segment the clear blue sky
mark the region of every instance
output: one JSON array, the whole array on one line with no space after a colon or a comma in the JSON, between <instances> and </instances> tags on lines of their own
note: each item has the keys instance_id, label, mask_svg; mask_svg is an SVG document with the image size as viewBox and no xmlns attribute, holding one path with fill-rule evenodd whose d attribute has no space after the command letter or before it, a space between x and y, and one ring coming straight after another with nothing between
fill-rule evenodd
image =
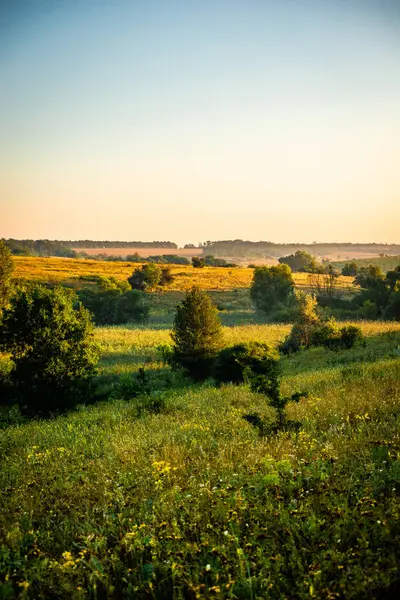
<instances>
[{"instance_id":1,"label":"clear blue sky","mask_svg":"<svg viewBox=\"0 0 400 600\"><path fill-rule=\"evenodd\" d=\"M182 243L211 239L245 238L278 241L400 241L400 0L2 0L0 10L0 237L123 239L169 239Z\"/></svg>"}]
</instances>

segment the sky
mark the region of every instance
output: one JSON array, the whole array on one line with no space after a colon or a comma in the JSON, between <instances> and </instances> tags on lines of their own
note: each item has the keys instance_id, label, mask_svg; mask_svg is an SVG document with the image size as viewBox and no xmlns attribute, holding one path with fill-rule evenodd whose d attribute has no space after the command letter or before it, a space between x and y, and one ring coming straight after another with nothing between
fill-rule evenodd
<instances>
[{"instance_id":1,"label":"sky","mask_svg":"<svg viewBox=\"0 0 400 600\"><path fill-rule=\"evenodd\" d=\"M267 240L277 242L342 241L400 243L400 1L396 0L3 0L0 4L0 237L64 239L162 240L184 243L223 239Z\"/></svg>"}]
</instances>

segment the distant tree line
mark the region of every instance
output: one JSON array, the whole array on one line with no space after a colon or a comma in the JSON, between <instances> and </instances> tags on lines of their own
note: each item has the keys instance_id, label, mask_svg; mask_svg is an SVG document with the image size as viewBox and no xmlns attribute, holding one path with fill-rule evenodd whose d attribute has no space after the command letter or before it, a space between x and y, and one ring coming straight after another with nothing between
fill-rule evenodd
<instances>
[{"instance_id":1,"label":"distant tree line","mask_svg":"<svg viewBox=\"0 0 400 600\"><path fill-rule=\"evenodd\" d=\"M235 240L213 241L204 242L201 246L203 249L203 253L209 253L215 256L260 257L277 257L287 255L301 250L323 256L330 253L351 254L355 252L367 252L377 254L383 253L389 255L400 254L400 245L392 244L384 244L370 243L366 244L348 243L323 243L303 244L299 243L279 244L267 241L254 242L238 239Z\"/></svg>"},{"instance_id":2,"label":"distant tree line","mask_svg":"<svg viewBox=\"0 0 400 600\"><path fill-rule=\"evenodd\" d=\"M176 249L179 247L176 243L168 241L154 241L150 242L132 241L104 241L82 240L75 241L71 241L61 242L68 245L72 248L130 248L128 247L137 248L165 248Z\"/></svg>"},{"instance_id":3,"label":"distant tree line","mask_svg":"<svg viewBox=\"0 0 400 600\"><path fill-rule=\"evenodd\" d=\"M28 256L53 256L75 258L86 257L85 253L78 253L74 248L150 248L166 248L177 249L178 247L174 242L130 242L94 241L82 240L78 241L40 240L25 239L19 240L10 238L4 240L13 255ZM102 260L123 260L123 257L111 257L105 254L100 256ZM95 258L91 255L90 258Z\"/></svg>"}]
</instances>

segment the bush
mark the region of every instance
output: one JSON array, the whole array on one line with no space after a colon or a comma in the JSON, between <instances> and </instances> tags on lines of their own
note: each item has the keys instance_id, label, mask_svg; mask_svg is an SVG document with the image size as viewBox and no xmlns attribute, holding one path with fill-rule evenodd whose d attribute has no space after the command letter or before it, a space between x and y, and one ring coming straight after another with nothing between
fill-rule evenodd
<instances>
[{"instance_id":1,"label":"bush","mask_svg":"<svg viewBox=\"0 0 400 600\"><path fill-rule=\"evenodd\" d=\"M192 266L195 268L203 268L205 265L205 260L206 259L195 256L193 257L192 258Z\"/></svg>"},{"instance_id":2,"label":"bush","mask_svg":"<svg viewBox=\"0 0 400 600\"><path fill-rule=\"evenodd\" d=\"M89 313L81 304L76 302L75 293L60 287L50 290L38 285L28 290L21 291L11 299L10 305L4 312L0 336L0 349L11 354L13 366L10 376L13 396L31 412L47 412L67 408L88 397L99 356L97 347L93 338L93 328Z\"/></svg>"},{"instance_id":3,"label":"bush","mask_svg":"<svg viewBox=\"0 0 400 600\"><path fill-rule=\"evenodd\" d=\"M279 264L287 264L291 269L294 272L322 273L324 269L321 263L317 262L315 257L304 251L300 250L295 252L295 254L290 255L279 258Z\"/></svg>"},{"instance_id":4,"label":"bush","mask_svg":"<svg viewBox=\"0 0 400 600\"><path fill-rule=\"evenodd\" d=\"M353 276L353 277L357 276L359 270L358 265L355 261L350 262L346 263L345 264L342 269L341 273L345 276Z\"/></svg>"},{"instance_id":5,"label":"bush","mask_svg":"<svg viewBox=\"0 0 400 600\"><path fill-rule=\"evenodd\" d=\"M344 349L350 349L358 343L365 345L365 339L359 326L348 325L350 326L345 326L341 328L341 347Z\"/></svg>"},{"instance_id":6,"label":"bush","mask_svg":"<svg viewBox=\"0 0 400 600\"><path fill-rule=\"evenodd\" d=\"M151 263L147 263L141 267L137 267L133 272L132 276L128 278L128 282L132 289L142 291L149 291L155 287L160 283L162 273L160 268L155 264Z\"/></svg>"},{"instance_id":7,"label":"bush","mask_svg":"<svg viewBox=\"0 0 400 600\"><path fill-rule=\"evenodd\" d=\"M340 328L334 319L330 319L318 327L314 332L312 338L312 346L322 346L328 349L335 351L350 349L355 346L357 342L365 344L365 339L359 327L351 325Z\"/></svg>"},{"instance_id":8,"label":"bush","mask_svg":"<svg viewBox=\"0 0 400 600\"><path fill-rule=\"evenodd\" d=\"M287 354L298 351L302 348L309 348L312 344L312 337L316 327L320 324L320 317L317 311L317 299L312 295L296 291L295 294L297 301L297 314L295 322L289 335L280 346L280 350L283 354Z\"/></svg>"},{"instance_id":9,"label":"bush","mask_svg":"<svg viewBox=\"0 0 400 600\"><path fill-rule=\"evenodd\" d=\"M341 332L340 328L334 319L329 319L327 322L323 323L317 327L313 333L312 338L312 346L322 346L328 349L333 350L338 350L341 346Z\"/></svg>"},{"instance_id":10,"label":"bush","mask_svg":"<svg viewBox=\"0 0 400 600\"><path fill-rule=\"evenodd\" d=\"M171 271L171 268L167 266L168 267L162 267L161 271L160 282L159 280L159 285L164 286L172 283L174 279L174 277Z\"/></svg>"},{"instance_id":11,"label":"bush","mask_svg":"<svg viewBox=\"0 0 400 600\"><path fill-rule=\"evenodd\" d=\"M254 374L267 374L271 372L272 365L276 365L277 354L268 344L256 342L245 343L226 348L220 351L215 360L213 374L217 384L226 383L232 383L239 384L244 382L246 369L250 368Z\"/></svg>"},{"instance_id":12,"label":"bush","mask_svg":"<svg viewBox=\"0 0 400 600\"><path fill-rule=\"evenodd\" d=\"M145 302L144 293L136 290L132 290L125 292L118 288L106 290L89 288L84 288L78 292L79 299L82 303L92 314L96 325L109 325L122 324L130 322L143 322L148 319L149 309Z\"/></svg>"},{"instance_id":13,"label":"bush","mask_svg":"<svg viewBox=\"0 0 400 600\"><path fill-rule=\"evenodd\" d=\"M293 292L294 282L292 276L291 269L285 264L269 267L255 267L253 275L253 279L250 291L252 300L257 308L267 314L275 310L292 304L294 299Z\"/></svg>"},{"instance_id":14,"label":"bush","mask_svg":"<svg viewBox=\"0 0 400 600\"><path fill-rule=\"evenodd\" d=\"M182 367L195 379L203 379L210 375L215 357L221 346L222 329L217 309L212 303L210 297L203 291L194 286L191 291L187 292L186 297L177 308L171 337L174 343L173 348L173 363Z\"/></svg>"}]
</instances>

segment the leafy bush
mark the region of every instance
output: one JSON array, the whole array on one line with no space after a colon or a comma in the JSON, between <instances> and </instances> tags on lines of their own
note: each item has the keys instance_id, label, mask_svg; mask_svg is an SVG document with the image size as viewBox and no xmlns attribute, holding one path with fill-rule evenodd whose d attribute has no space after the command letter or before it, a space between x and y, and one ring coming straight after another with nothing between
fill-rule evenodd
<instances>
[{"instance_id":1,"label":"leafy bush","mask_svg":"<svg viewBox=\"0 0 400 600\"><path fill-rule=\"evenodd\" d=\"M281 265L269 267L255 267L253 275L253 279L250 291L252 300L257 308L267 314L279 308L287 306L293 303L294 298L293 294L294 282L292 277L291 270L285 263Z\"/></svg>"},{"instance_id":2,"label":"leafy bush","mask_svg":"<svg viewBox=\"0 0 400 600\"><path fill-rule=\"evenodd\" d=\"M99 288L84 288L78 292L78 296L83 305L92 313L94 320L97 325L110 325L127 323L132 321L137 322L144 322L148 317L149 309L145 301L144 294L136 290L132 290L124 292L118 288L106 290Z\"/></svg>"},{"instance_id":3,"label":"leafy bush","mask_svg":"<svg viewBox=\"0 0 400 600\"><path fill-rule=\"evenodd\" d=\"M317 311L317 299L312 295L296 291L295 296L297 300L297 314L295 322L289 335L280 346L280 351L285 354L298 351L302 348L309 348L312 344L312 337L316 327L320 324L321 318Z\"/></svg>"},{"instance_id":4,"label":"leafy bush","mask_svg":"<svg viewBox=\"0 0 400 600\"><path fill-rule=\"evenodd\" d=\"M202 258L195 256L193 257L192 258L192 266L195 268L203 268L205 265L205 258Z\"/></svg>"},{"instance_id":5,"label":"leafy bush","mask_svg":"<svg viewBox=\"0 0 400 600\"><path fill-rule=\"evenodd\" d=\"M76 302L75 293L60 287L50 290L39 285L24 291L20 291L11 299L10 306L5 309L0 334L0 349L11 354L13 366L10 376L13 396L31 411L47 412L65 408L73 405L78 401L87 399L99 357L98 350L93 338L93 328L89 313L81 304Z\"/></svg>"},{"instance_id":6,"label":"leafy bush","mask_svg":"<svg viewBox=\"0 0 400 600\"><path fill-rule=\"evenodd\" d=\"M173 351L173 360L176 365L181 365L194 379L203 379L210 375L214 359L221 346L222 328L218 313L209 296L197 287L193 287L191 291L187 292L186 297L177 308L171 336L174 342Z\"/></svg>"},{"instance_id":7,"label":"leafy bush","mask_svg":"<svg viewBox=\"0 0 400 600\"><path fill-rule=\"evenodd\" d=\"M214 367L213 374L217 384L226 383L233 383L238 384L243 383L246 370L250 368L254 374L267 374L271 372L272 367L277 365L276 359L278 355L267 343L251 342L250 343L240 344L221 350L216 357Z\"/></svg>"},{"instance_id":8,"label":"leafy bush","mask_svg":"<svg viewBox=\"0 0 400 600\"><path fill-rule=\"evenodd\" d=\"M155 287L160 283L161 277L161 269L155 264L151 263L147 263L141 267L137 267L133 272L132 276L128 278L128 282L132 289L142 291L149 291Z\"/></svg>"},{"instance_id":9,"label":"leafy bush","mask_svg":"<svg viewBox=\"0 0 400 600\"><path fill-rule=\"evenodd\" d=\"M365 344L365 340L360 328L354 325L344 326L341 329L334 319L330 319L325 323L321 324L313 333L312 340L312 346L321 346L334 351L349 349L359 343Z\"/></svg>"},{"instance_id":10,"label":"leafy bush","mask_svg":"<svg viewBox=\"0 0 400 600\"><path fill-rule=\"evenodd\" d=\"M322 264L317 262L315 257L308 253L302 250L298 250L294 254L286 256L279 258L279 263L288 265L293 272L297 272L320 273L324 272L324 268Z\"/></svg>"},{"instance_id":11,"label":"leafy bush","mask_svg":"<svg viewBox=\"0 0 400 600\"><path fill-rule=\"evenodd\" d=\"M345 276L351 276L355 277L358 273L359 268L358 267L357 263L354 261L346 263L345 264L342 269L341 273Z\"/></svg>"},{"instance_id":12,"label":"leafy bush","mask_svg":"<svg viewBox=\"0 0 400 600\"><path fill-rule=\"evenodd\" d=\"M174 277L169 266L165 267L162 267L161 272L161 274L159 284L160 285L162 286L170 284L174 279Z\"/></svg>"}]
</instances>

